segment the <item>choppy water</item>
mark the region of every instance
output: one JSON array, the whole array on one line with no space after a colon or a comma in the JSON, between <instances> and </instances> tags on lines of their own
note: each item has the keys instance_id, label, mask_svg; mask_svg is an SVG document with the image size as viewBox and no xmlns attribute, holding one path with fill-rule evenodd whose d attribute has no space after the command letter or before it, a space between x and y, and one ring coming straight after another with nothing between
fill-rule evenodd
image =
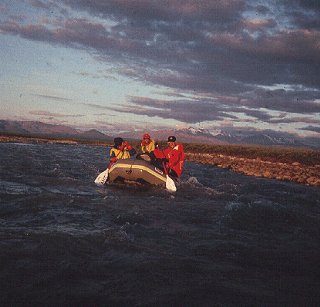
<instances>
[{"instance_id":1,"label":"choppy water","mask_svg":"<svg viewBox=\"0 0 320 307\"><path fill-rule=\"evenodd\" d=\"M0 190L0 306L248 306L320 306L320 189L289 183L243 176L227 170L187 162L181 185L174 195L158 188L122 187L96 187L93 181L100 171L104 170L107 162L106 148L93 146L0 144L1 165Z\"/></svg>"}]
</instances>

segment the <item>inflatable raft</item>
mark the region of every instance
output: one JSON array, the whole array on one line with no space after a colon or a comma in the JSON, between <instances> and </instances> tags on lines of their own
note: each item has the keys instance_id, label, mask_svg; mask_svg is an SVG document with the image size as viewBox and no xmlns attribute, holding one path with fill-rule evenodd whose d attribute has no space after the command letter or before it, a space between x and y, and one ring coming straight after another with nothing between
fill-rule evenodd
<instances>
[{"instance_id":1,"label":"inflatable raft","mask_svg":"<svg viewBox=\"0 0 320 307\"><path fill-rule=\"evenodd\" d=\"M167 181L167 177L165 173L160 169L151 164L150 162L143 160L121 159L123 160L119 160L109 168L108 182L114 183L121 182L131 182L144 184L148 184L162 186L166 186Z\"/></svg>"}]
</instances>

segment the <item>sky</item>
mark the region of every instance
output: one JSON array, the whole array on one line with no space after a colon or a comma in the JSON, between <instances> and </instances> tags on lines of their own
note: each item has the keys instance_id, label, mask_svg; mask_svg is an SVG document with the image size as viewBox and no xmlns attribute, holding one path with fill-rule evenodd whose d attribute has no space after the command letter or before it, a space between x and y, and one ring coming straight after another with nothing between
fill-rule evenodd
<instances>
[{"instance_id":1,"label":"sky","mask_svg":"<svg viewBox=\"0 0 320 307\"><path fill-rule=\"evenodd\" d=\"M222 129L252 131L269 129L304 137L311 136L320 137L320 1L316 0L216 0L46 0L0 0L0 85L1 119L14 120L34 120L55 124L63 124L82 129L97 129L103 132L136 130L147 131L191 127L199 127L214 131Z\"/></svg>"}]
</instances>

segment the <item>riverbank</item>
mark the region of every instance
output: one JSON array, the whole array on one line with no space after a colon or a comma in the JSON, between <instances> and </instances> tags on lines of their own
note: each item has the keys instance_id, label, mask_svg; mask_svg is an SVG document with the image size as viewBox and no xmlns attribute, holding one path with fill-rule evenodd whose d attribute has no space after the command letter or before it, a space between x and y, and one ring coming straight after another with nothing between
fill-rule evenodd
<instances>
[{"instance_id":1,"label":"riverbank","mask_svg":"<svg viewBox=\"0 0 320 307\"><path fill-rule=\"evenodd\" d=\"M0 135L0 143L2 142L13 143L34 144L60 144L71 145L84 144L102 146L107 146L111 144L103 141L96 141L81 139L74 139L56 138L36 137L18 136Z\"/></svg>"},{"instance_id":2,"label":"riverbank","mask_svg":"<svg viewBox=\"0 0 320 307\"><path fill-rule=\"evenodd\" d=\"M244 174L250 176L261 177L280 180L284 180L312 186L320 186L320 162L314 165L310 165L299 162L284 162L263 160L260 157L256 158L246 158L221 154L196 153L186 152L186 159L193 162L217 166L218 167L231 169L232 171Z\"/></svg>"}]
</instances>

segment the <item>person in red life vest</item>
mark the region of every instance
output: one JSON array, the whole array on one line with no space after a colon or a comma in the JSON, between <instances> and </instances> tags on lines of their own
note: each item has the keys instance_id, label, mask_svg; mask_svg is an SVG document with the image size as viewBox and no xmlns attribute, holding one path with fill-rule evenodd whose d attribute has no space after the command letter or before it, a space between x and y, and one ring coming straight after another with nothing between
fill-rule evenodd
<instances>
[{"instance_id":1,"label":"person in red life vest","mask_svg":"<svg viewBox=\"0 0 320 307\"><path fill-rule=\"evenodd\" d=\"M120 159L127 159L131 158L131 156L136 154L136 150L126 141L125 141L120 137L118 137L114 139L114 145L110 150L110 164L115 162Z\"/></svg>"},{"instance_id":2,"label":"person in red life vest","mask_svg":"<svg viewBox=\"0 0 320 307\"><path fill-rule=\"evenodd\" d=\"M164 150L164 154L167 161L166 166L168 169L168 174L173 177L180 177L182 173L184 167L184 163L185 157L183 146L182 144L177 144L176 141L176 137L174 136L169 136L168 139L168 146L169 147Z\"/></svg>"}]
</instances>

